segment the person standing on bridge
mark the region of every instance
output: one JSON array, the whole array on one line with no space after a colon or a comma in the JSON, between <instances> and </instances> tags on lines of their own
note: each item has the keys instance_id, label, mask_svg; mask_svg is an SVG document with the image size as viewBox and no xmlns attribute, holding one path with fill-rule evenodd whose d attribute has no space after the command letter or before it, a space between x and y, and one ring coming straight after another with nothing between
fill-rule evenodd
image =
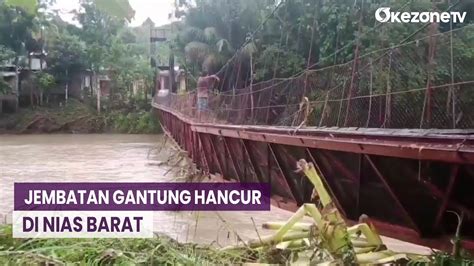
<instances>
[{"instance_id":1,"label":"person standing on bridge","mask_svg":"<svg viewBox=\"0 0 474 266\"><path fill-rule=\"evenodd\" d=\"M197 102L198 116L198 120L201 121L203 116L207 116L208 112L209 92L214 86L216 82L217 83L221 80L215 75L208 75L207 71L202 71L200 77L198 78L197 85Z\"/></svg>"}]
</instances>

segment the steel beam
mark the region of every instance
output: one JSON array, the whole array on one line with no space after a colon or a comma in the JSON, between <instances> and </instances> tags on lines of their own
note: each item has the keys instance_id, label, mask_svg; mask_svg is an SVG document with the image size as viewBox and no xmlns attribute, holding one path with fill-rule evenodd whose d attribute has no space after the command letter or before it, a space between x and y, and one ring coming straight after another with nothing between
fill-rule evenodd
<instances>
[{"instance_id":1,"label":"steel beam","mask_svg":"<svg viewBox=\"0 0 474 266\"><path fill-rule=\"evenodd\" d=\"M358 180L358 177L351 171L338 159L329 152L324 152L324 155L328 157L331 162L341 171L343 175L347 177L351 180L355 182L359 181Z\"/></svg>"},{"instance_id":2,"label":"steel beam","mask_svg":"<svg viewBox=\"0 0 474 266\"><path fill-rule=\"evenodd\" d=\"M474 210L469 209L465 207L461 204L452 199L448 201L448 206L459 211L466 213L470 217L474 217ZM434 196L437 198L443 199L445 195L441 190L434 185L428 182L422 182L422 183L432 194Z\"/></svg>"},{"instance_id":3,"label":"steel beam","mask_svg":"<svg viewBox=\"0 0 474 266\"><path fill-rule=\"evenodd\" d=\"M228 154L229 154L230 159L232 167L233 168L236 175L238 179L238 181L243 182L244 180L240 173L240 169L238 169L238 165L236 165L236 160L233 155L233 154L229 148L227 142L226 138L224 136L223 140L224 144Z\"/></svg>"},{"instance_id":4,"label":"steel beam","mask_svg":"<svg viewBox=\"0 0 474 266\"><path fill-rule=\"evenodd\" d=\"M459 170L459 165L455 165L451 167L451 172L448 185L444 196L443 196L441 204L436 216L435 220L434 227L435 228L439 229L439 227L449 202L454 185L455 185Z\"/></svg>"},{"instance_id":5,"label":"steel beam","mask_svg":"<svg viewBox=\"0 0 474 266\"><path fill-rule=\"evenodd\" d=\"M400 201L398 197L387 182L386 179L380 171L372 160L369 155L365 155L366 160L367 160L374 171L384 186L386 190L391 196L395 202L398 208L402 213L403 214L405 219L409 222L413 229L414 229L418 232L421 232L420 231L417 225L414 221L411 216L403 205Z\"/></svg>"},{"instance_id":6,"label":"steel beam","mask_svg":"<svg viewBox=\"0 0 474 266\"><path fill-rule=\"evenodd\" d=\"M268 179L271 186L272 186L272 181L273 183L271 176L272 178L272 162L271 149L269 145L267 144L266 143L267 155L267 165ZM292 192L290 191L289 191L290 193Z\"/></svg>"},{"instance_id":7,"label":"steel beam","mask_svg":"<svg viewBox=\"0 0 474 266\"><path fill-rule=\"evenodd\" d=\"M289 177L284 173L286 172L287 173L291 171L292 170L284 169L284 166L282 166L282 161L278 154L275 151L274 147L272 147L272 144L269 144L270 149L273 157L279 169L289 188L293 195L293 198L298 202L296 203L300 204L304 202L303 196L302 198L301 193L293 182L289 182L288 179L291 177Z\"/></svg>"},{"instance_id":8,"label":"steel beam","mask_svg":"<svg viewBox=\"0 0 474 266\"><path fill-rule=\"evenodd\" d=\"M474 148L470 147L458 147L450 143L445 144L419 141L414 143L412 139L385 140L382 138L376 139L347 137L324 136L298 135L278 134L231 128L218 128L199 125L199 126L194 125L193 130L200 132L230 137L279 144L328 150L340 151L361 154L378 155L383 156L421 160L428 160L441 161L453 163L463 163L474 164Z\"/></svg>"},{"instance_id":9,"label":"steel beam","mask_svg":"<svg viewBox=\"0 0 474 266\"><path fill-rule=\"evenodd\" d=\"M209 161L207 157L207 152L204 147L205 147L204 142L202 140L201 134L198 133L198 137L200 145L200 149L198 149L202 152L199 152L205 156L203 156L204 160L205 164L206 164L208 173L212 172L211 171L211 167L209 163Z\"/></svg>"},{"instance_id":10,"label":"steel beam","mask_svg":"<svg viewBox=\"0 0 474 266\"><path fill-rule=\"evenodd\" d=\"M265 183L265 180L262 180L263 176L263 174L260 170L256 161L252 154L249 152L250 148L248 145L247 141L240 139L243 149L244 150L246 155L248 158L251 167L256 176L257 180L262 183Z\"/></svg>"},{"instance_id":11,"label":"steel beam","mask_svg":"<svg viewBox=\"0 0 474 266\"><path fill-rule=\"evenodd\" d=\"M297 201L295 197L294 193L290 186L288 182L285 174L282 169L280 164L276 157L276 155L271 145L272 144L267 144L269 151L271 155L271 159L272 157L274 161L275 162L279 172L284 181L284 183L286 186L286 190L290 192L292 197L294 201ZM269 162L269 168L271 164ZM270 156L269 157L270 159ZM271 169L270 170L271 172Z\"/></svg>"},{"instance_id":12,"label":"steel beam","mask_svg":"<svg viewBox=\"0 0 474 266\"><path fill-rule=\"evenodd\" d=\"M211 140L211 136L207 136L209 137L209 141L211 148L213 154L215 159L217 162L220 173L222 176L222 178L225 178L225 172L223 170L222 164L219 157L214 145L213 141Z\"/></svg>"},{"instance_id":13,"label":"steel beam","mask_svg":"<svg viewBox=\"0 0 474 266\"><path fill-rule=\"evenodd\" d=\"M386 179L374 163L369 155L377 155L395 158L403 158L428 161L438 161L460 165L465 164L474 165L474 137L468 132L441 130L434 132L427 132L424 136L420 130L396 130L386 129L382 130L362 129L329 129L307 128L299 130L297 135L288 135L288 127L236 125L197 123L165 107L159 107L153 106L160 109L160 118L164 130L176 140L181 136L183 127L189 134L190 140L189 145L184 145L201 167L205 168L207 163L206 152L199 147L200 138L209 137L211 147L203 148L216 154L216 149L213 145L211 136L202 136L198 134L209 134L222 137L224 142L224 151L229 154L222 163L226 163L227 174L231 173L231 166L239 181L244 181L235 154L230 151L227 138L239 139L244 143L243 150L258 177L258 161L252 159L252 150L247 148L250 141L259 141L265 143L268 149L267 154L270 182L275 182L271 179L277 169L278 182L282 184L281 191L293 199L288 200L294 201L295 193L291 188L285 174L293 169L284 169L281 163L272 148L279 145L289 145L295 147L303 147L307 152L313 149L338 151L359 154L359 178L354 171L355 180L351 179L351 183L358 182L359 190L363 169L362 161L366 160L380 180L380 186L389 193L408 222L406 226L395 226L385 222L380 222L375 225L386 235L390 236L389 232L393 232L392 236L402 239L434 247L438 246L426 239L420 238L420 231L412 217L404 207L396 194L389 185ZM474 211L455 201L450 195L454 193L456 182L462 181L453 172L458 170L452 169L447 189L442 191L431 183L421 182L441 203L436 211L438 212L436 224L442 225L442 218L446 208L453 208L474 216ZM334 166L332 162L323 162L328 158L318 157L318 161L324 168ZM438 243L449 240L443 236L432 240ZM467 243L469 249L474 249L473 241ZM404 234L405 231L414 232L409 236ZM220 170L224 170L221 163Z\"/></svg>"}]
</instances>

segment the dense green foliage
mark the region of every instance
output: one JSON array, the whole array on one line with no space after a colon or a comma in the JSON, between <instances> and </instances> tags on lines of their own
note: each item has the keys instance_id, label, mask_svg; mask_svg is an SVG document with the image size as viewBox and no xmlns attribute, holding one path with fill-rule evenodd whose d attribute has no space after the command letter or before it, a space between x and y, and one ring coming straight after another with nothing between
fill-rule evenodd
<instances>
[{"instance_id":1,"label":"dense green foliage","mask_svg":"<svg viewBox=\"0 0 474 266\"><path fill-rule=\"evenodd\" d=\"M54 77L52 75L45 72L41 72L36 76L37 80L38 87L39 87L41 91L46 92L52 89L54 85L55 81Z\"/></svg>"},{"instance_id":2,"label":"dense green foliage","mask_svg":"<svg viewBox=\"0 0 474 266\"><path fill-rule=\"evenodd\" d=\"M250 64L254 66L255 80L289 77L309 67L313 69L342 63L352 60L355 55L355 47L359 44L361 54L390 47L404 41L414 40L416 36L424 36L429 32L429 28L417 23L386 23L382 26L375 20L374 13L377 8L387 6L396 11L420 11L441 10L468 11L474 7L473 3L468 1L456 4L451 8L446 1L435 2L427 0L417 1L396 1L388 0L380 1L314 0L258 1L245 0L235 1L211 0L194 1L179 1L177 9L184 18L181 24L176 25L178 32L173 44L180 61L196 74L202 68L214 73L218 70L247 39L247 43L231 62L233 72L239 72L241 76L232 80L250 80ZM437 31L441 32L451 29L449 24L439 24ZM453 27L466 26L472 19L472 14L468 14L465 24ZM427 41L419 44L427 47ZM251 52L255 55L252 61L250 56ZM463 52L470 53L472 49ZM462 41L456 38L455 42ZM256 34L251 34L257 29Z\"/></svg>"},{"instance_id":3,"label":"dense green foliage","mask_svg":"<svg viewBox=\"0 0 474 266\"><path fill-rule=\"evenodd\" d=\"M0 45L14 52L17 56L37 47L37 42L33 37L33 31L38 29L37 17L33 14L30 13L19 7L12 7L0 0Z\"/></svg>"},{"instance_id":4,"label":"dense green foliage","mask_svg":"<svg viewBox=\"0 0 474 266\"><path fill-rule=\"evenodd\" d=\"M46 54L47 69L35 74L31 80L31 97L39 100L31 102L35 105L42 105L47 108L59 105L50 101L50 94L63 91L67 84L72 84L74 78L87 74L91 77L90 86L97 88L95 75L107 76L110 81L110 95L103 98L101 117L107 131L130 133L152 133L157 131L157 125L153 121L149 112L150 107L148 100L153 86L154 72L150 65L146 33L150 29L130 28L124 19L129 20L134 14L126 0L105 1L97 0L88 0L80 1L80 8L74 11L75 24L66 23L51 7L54 1L48 0L12 0L6 1L0 0L0 63L9 62L20 68L27 67L29 53ZM89 87L83 90L81 97L86 105L96 106L95 91ZM0 79L0 94L9 92L8 85ZM146 104L136 104L144 100Z\"/></svg>"},{"instance_id":5,"label":"dense green foliage","mask_svg":"<svg viewBox=\"0 0 474 266\"><path fill-rule=\"evenodd\" d=\"M39 1L36 7L36 1L1 0L0 5L0 61L13 60L19 66L24 66L27 62L26 58L29 53L46 51L47 55L46 60L49 67L47 71L55 77L58 87L70 81L74 74L89 71L99 74L107 74L114 83L112 87L113 92L112 97L118 100L126 100L131 97L132 83L137 80L143 80L149 91L153 80L153 72L149 64L146 43L138 44L134 42L135 37L132 29L128 27L122 17L130 18L133 13L129 8L128 1L116 0L116 5L112 3L98 0L89 0L81 1L80 9L75 11L75 18L77 26L64 22L61 17L50 9L52 2L45 0ZM113 7L106 12L106 6Z\"/></svg>"},{"instance_id":6,"label":"dense green foliage","mask_svg":"<svg viewBox=\"0 0 474 266\"><path fill-rule=\"evenodd\" d=\"M113 92L112 97L118 100L124 100L131 96L132 82L138 80L144 80L149 89L152 83L153 73L148 61L145 44L137 44L133 42L134 38L130 28L126 27L123 20L111 16L100 9L94 1L81 1L81 10L76 12L76 19L80 27L62 23L59 17L51 18L57 23L50 23L49 50L50 55L48 59L55 76L68 79L71 74L75 72L89 70L99 74L107 74L113 82L112 88Z\"/></svg>"},{"instance_id":7,"label":"dense green foliage","mask_svg":"<svg viewBox=\"0 0 474 266\"><path fill-rule=\"evenodd\" d=\"M11 49L4 46L5 45L0 45L0 63L4 63L5 62L13 57L14 57L15 53Z\"/></svg>"}]
</instances>

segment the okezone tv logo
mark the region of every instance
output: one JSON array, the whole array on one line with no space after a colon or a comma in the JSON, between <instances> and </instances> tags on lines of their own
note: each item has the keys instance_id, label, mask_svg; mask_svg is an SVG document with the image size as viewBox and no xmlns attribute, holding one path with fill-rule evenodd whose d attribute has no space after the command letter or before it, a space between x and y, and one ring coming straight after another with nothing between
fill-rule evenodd
<instances>
[{"instance_id":1,"label":"okezone tv logo","mask_svg":"<svg viewBox=\"0 0 474 266\"><path fill-rule=\"evenodd\" d=\"M428 22L432 23L436 22L437 23L447 23L452 21L454 23L463 23L466 16L466 12L392 12L389 7L381 7L376 10L375 15L376 20L382 23L428 23Z\"/></svg>"}]
</instances>

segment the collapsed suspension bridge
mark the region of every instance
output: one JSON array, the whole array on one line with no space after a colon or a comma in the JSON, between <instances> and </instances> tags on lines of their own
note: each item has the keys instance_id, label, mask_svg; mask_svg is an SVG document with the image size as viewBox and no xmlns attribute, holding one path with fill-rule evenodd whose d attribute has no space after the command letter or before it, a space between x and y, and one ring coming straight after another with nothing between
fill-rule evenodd
<instances>
[{"instance_id":1,"label":"collapsed suspension bridge","mask_svg":"<svg viewBox=\"0 0 474 266\"><path fill-rule=\"evenodd\" d=\"M474 88L473 64L459 51L467 44L473 45L472 38L456 44L452 38L465 39L474 36L474 28L470 25L446 32L434 34L363 55L356 54L354 59L346 63L306 71L297 76L286 79L274 79L249 85L243 88L210 93L207 115L198 115L195 92L156 94L152 104L157 110L164 129L187 152L199 168L227 179L242 182L267 182L271 184L274 203L283 208L294 210L311 199L312 185L294 170L297 160L304 159L314 164L334 198L337 206L347 220L355 221L365 213L383 234L438 248L447 248L458 224L458 218L452 211L463 217L461 232L464 247L474 251L474 198L471 193L474 183Z\"/></svg>"}]
</instances>

